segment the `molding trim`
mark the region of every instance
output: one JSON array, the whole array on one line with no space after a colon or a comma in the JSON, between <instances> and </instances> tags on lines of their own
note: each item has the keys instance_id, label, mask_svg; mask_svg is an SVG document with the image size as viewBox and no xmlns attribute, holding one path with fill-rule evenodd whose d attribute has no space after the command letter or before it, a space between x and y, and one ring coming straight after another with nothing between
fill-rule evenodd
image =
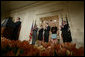
<instances>
[{"instance_id":1,"label":"molding trim","mask_svg":"<svg viewBox=\"0 0 85 57\"><path fill-rule=\"evenodd\" d=\"M60 10L55 10L51 11L38 14L35 15L41 15L50 13L59 12L63 10L64 9L58 9Z\"/></svg>"}]
</instances>

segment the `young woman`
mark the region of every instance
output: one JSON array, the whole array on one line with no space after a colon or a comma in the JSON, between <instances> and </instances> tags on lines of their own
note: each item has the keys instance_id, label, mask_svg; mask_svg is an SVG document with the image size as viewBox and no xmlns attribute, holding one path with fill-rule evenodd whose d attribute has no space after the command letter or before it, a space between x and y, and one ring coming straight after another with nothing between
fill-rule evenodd
<instances>
[{"instance_id":1,"label":"young woman","mask_svg":"<svg viewBox=\"0 0 85 57\"><path fill-rule=\"evenodd\" d=\"M51 36L51 40L53 44L56 44L57 42L57 36L58 28L54 25L51 29L52 35Z\"/></svg>"}]
</instances>

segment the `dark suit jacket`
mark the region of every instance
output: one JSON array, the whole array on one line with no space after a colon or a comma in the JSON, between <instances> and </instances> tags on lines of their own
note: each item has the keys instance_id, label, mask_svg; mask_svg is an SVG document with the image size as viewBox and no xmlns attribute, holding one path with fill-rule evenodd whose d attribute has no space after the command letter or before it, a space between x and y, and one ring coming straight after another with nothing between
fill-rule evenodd
<instances>
[{"instance_id":1,"label":"dark suit jacket","mask_svg":"<svg viewBox=\"0 0 85 57\"><path fill-rule=\"evenodd\" d=\"M14 35L15 39L18 39L21 27L21 22L19 21L15 23L15 27L16 26L14 31L15 37Z\"/></svg>"}]
</instances>

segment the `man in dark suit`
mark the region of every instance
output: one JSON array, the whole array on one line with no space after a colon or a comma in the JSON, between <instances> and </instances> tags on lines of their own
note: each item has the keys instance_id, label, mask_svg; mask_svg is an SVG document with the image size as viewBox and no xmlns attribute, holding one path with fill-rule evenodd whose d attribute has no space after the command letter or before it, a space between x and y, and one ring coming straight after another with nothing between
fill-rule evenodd
<instances>
[{"instance_id":1,"label":"man in dark suit","mask_svg":"<svg viewBox=\"0 0 85 57\"><path fill-rule=\"evenodd\" d=\"M34 46L37 39L37 34L38 28L36 24L33 29L33 34L32 43Z\"/></svg>"},{"instance_id":2,"label":"man in dark suit","mask_svg":"<svg viewBox=\"0 0 85 57\"><path fill-rule=\"evenodd\" d=\"M50 27L48 23L47 24L47 25L45 29L43 30L45 31L44 36L44 42L48 42L49 40L49 35Z\"/></svg>"},{"instance_id":3,"label":"man in dark suit","mask_svg":"<svg viewBox=\"0 0 85 57\"><path fill-rule=\"evenodd\" d=\"M21 27L21 22L19 17L18 16L16 20L15 18L15 27L16 25L14 32L15 36L14 36L16 41L17 39L18 41L19 34Z\"/></svg>"},{"instance_id":4,"label":"man in dark suit","mask_svg":"<svg viewBox=\"0 0 85 57\"><path fill-rule=\"evenodd\" d=\"M39 30L38 39L39 41L43 41L43 30L44 30L42 25L41 25Z\"/></svg>"},{"instance_id":5,"label":"man in dark suit","mask_svg":"<svg viewBox=\"0 0 85 57\"><path fill-rule=\"evenodd\" d=\"M61 26L62 35L63 39L63 42L71 42L72 40L71 34L69 32L69 27L66 21L63 21L63 26Z\"/></svg>"}]
</instances>

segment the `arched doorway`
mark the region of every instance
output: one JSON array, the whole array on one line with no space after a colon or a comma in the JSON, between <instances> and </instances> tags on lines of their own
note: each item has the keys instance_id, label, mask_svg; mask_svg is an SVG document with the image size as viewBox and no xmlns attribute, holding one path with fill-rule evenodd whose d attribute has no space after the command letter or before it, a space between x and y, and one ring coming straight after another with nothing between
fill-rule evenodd
<instances>
[{"instance_id":1,"label":"arched doorway","mask_svg":"<svg viewBox=\"0 0 85 57\"><path fill-rule=\"evenodd\" d=\"M56 25L59 30L59 16L57 15L54 16L41 17L40 19L41 23L43 26L44 28L46 25L47 22L51 28L52 27ZM51 30L50 32L49 39L51 39ZM59 39L59 33L58 31L58 35L57 39Z\"/></svg>"}]
</instances>

